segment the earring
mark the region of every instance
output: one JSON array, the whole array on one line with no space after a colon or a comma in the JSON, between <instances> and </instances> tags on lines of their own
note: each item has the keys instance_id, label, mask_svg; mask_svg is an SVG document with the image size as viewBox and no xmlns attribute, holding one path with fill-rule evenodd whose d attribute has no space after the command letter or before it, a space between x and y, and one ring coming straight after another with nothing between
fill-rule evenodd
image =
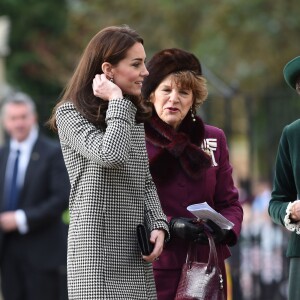
<instances>
[{"instance_id":1,"label":"earring","mask_svg":"<svg viewBox=\"0 0 300 300\"><path fill-rule=\"evenodd\" d=\"M193 109L193 107L190 108L192 120L194 123L196 121L195 116Z\"/></svg>"},{"instance_id":2,"label":"earring","mask_svg":"<svg viewBox=\"0 0 300 300\"><path fill-rule=\"evenodd\" d=\"M111 79L110 77L110 81L113 82L114 82L113 76Z\"/></svg>"}]
</instances>

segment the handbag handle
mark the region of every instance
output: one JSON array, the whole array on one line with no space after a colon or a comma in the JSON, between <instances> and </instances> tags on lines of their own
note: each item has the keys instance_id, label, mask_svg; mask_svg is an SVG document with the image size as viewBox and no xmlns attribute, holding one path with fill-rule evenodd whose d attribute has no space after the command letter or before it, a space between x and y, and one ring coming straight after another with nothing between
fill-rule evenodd
<instances>
[{"instance_id":1,"label":"handbag handle","mask_svg":"<svg viewBox=\"0 0 300 300\"><path fill-rule=\"evenodd\" d=\"M204 231L208 238L210 250L209 255L208 261L205 273L208 274L212 273L214 266L219 276L219 285L220 289L224 288L223 282L224 284L223 276L218 264L218 258L215 243L211 233L206 230L204 230ZM187 255L186 262L189 268L191 268L193 262L197 262L197 249L196 244L197 243L193 242L189 244L189 247Z\"/></svg>"},{"instance_id":2,"label":"handbag handle","mask_svg":"<svg viewBox=\"0 0 300 300\"><path fill-rule=\"evenodd\" d=\"M207 235L210 249L208 262L207 266L206 273L211 273L211 272L214 266L215 267L219 270L217 253L215 243L213 238L211 234L206 230L202 231ZM190 243L188 253L187 252L186 264L187 262L190 266L192 262L197 261L197 254L196 243Z\"/></svg>"}]
</instances>

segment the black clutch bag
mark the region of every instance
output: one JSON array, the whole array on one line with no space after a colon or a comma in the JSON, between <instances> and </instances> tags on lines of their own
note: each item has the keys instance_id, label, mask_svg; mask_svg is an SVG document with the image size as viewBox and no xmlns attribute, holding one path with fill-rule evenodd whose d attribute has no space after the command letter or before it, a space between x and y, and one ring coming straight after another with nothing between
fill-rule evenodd
<instances>
[{"instance_id":1,"label":"black clutch bag","mask_svg":"<svg viewBox=\"0 0 300 300\"><path fill-rule=\"evenodd\" d=\"M136 228L138 244L143 255L150 255L153 250L154 246L155 245L150 242L150 235L148 231L144 225L142 224L138 224Z\"/></svg>"}]
</instances>

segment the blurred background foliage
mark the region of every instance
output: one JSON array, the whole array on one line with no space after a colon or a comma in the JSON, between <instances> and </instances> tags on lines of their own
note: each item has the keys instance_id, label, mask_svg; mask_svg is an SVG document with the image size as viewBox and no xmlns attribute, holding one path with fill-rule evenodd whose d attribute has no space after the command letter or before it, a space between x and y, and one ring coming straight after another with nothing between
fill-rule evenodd
<instances>
[{"instance_id":1,"label":"blurred background foliage","mask_svg":"<svg viewBox=\"0 0 300 300\"><path fill-rule=\"evenodd\" d=\"M271 179L274 161L281 132L284 125L299 117L300 102L295 92L286 85L283 79L282 70L287 61L300 54L299 22L300 6L297 0L254 0L250 1L234 0L219 1L183 0L109 0L29 0L25 1L11 0L0 0L0 15L7 15L11 19L10 54L5 60L7 80L11 86L21 89L30 94L37 102L42 124L48 118L52 108L68 79L71 75L85 46L95 33L104 27L111 25L127 24L136 29L143 37L148 58L156 51L163 48L178 47L193 52L200 59L209 87L209 98L199 112L207 122L223 128L227 135L233 163L240 180L247 181L256 177Z\"/></svg>"}]
</instances>

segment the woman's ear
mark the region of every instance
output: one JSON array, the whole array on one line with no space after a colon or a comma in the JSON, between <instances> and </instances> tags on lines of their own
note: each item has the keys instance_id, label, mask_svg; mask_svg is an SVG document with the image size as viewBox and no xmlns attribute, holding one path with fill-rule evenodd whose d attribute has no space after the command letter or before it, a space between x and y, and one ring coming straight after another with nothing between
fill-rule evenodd
<instances>
[{"instance_id":1,"label":"woman's ear","mask_svg":"<svg viewBox=\"0 0 300 300\"><path fill-rule=\"evenodd\" d=\"M103 72L106 76L109 79L113 78L112 67L112 65L110 63L106 62L104 62L101 67Z\"/></svg>"}]
</instances>

